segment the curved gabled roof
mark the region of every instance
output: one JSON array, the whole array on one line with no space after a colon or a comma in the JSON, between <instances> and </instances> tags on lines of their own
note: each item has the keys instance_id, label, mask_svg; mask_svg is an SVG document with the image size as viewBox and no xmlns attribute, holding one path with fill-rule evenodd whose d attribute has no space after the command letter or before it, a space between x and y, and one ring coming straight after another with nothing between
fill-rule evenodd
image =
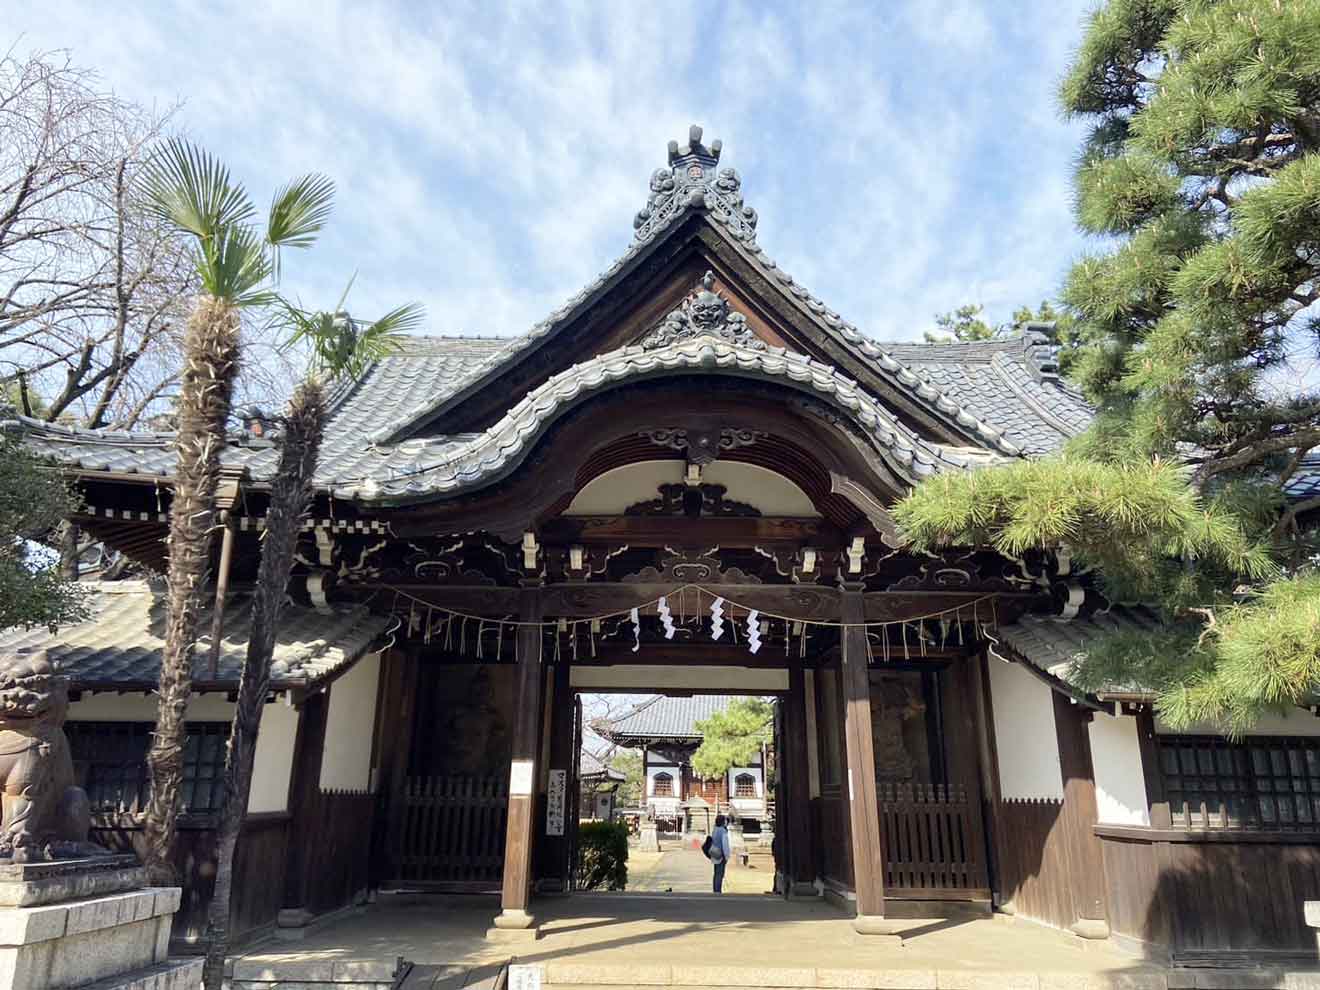
<instances>
[{"instance_id":1,"label":"curved gabled roof","mask_svg":"<svg viewBox=\"0 0 1320 990\"><path fill-rule=\"evenodd\" d=\"M334 396L315 482L320 489L368 503L444 496L474 490L512 469L560 410L616 383L679 373L737 375L775 382L823 398L855 420L899 476L913 482L941 468L974 466L998 456L1039 455L1053 450L1088 423L1092 412L1044 366L1047 347L1037 339L969 344L882 344L861 333L775 264L756 243L756 214L742 202L740 179L732 169L718 169L718 141L706 148L695 128L686 146L671 145L669 167L652 175L650 198L637 219L635 242L607 271L526 334L516 338L409 338L403 351L374 363L357 383ZM491 391L518 379L500 379L618 284L661 241L692 217L699 217L754 270L814 341L829 341L819 352L838 366L784 350L751 350L734 341L711 339L694 348L691 341L655 350L624 346L565 368L568 358L556 357L560 370L523 395L509 395L507 409L471 419L489 428L467 433L445 433L446 410L456 411L480 390L488 408ZM77 470L167 479L173 470L172 434L82 431L20 418L19 425L36 452ZM223 455L226 465L244 470L258 485L274 475L279 451L270 441L235 436ZM876 396L939 425L937 435L964 437L980 451L922 439ZM523 389L550 372L524 377Z\"/></svg>"}]
</instances>

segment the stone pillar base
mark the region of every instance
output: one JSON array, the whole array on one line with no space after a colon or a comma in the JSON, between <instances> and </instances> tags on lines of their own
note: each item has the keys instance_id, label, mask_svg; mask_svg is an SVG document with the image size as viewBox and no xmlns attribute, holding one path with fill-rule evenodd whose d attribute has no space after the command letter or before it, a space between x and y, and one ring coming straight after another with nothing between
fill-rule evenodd
<instances>
[{"instance_id":1,"label":"stone pillar base","mask_svg":"<svg viewBox=\"0 0 1320 990\"><path fill-rule=\"evenodd\" d=\"M0 985L13 990L56 990L107 981L106 986L134 986L130 979L167 963L172 918L181 901L181 888L142 888L89 896L69 895L70 891L106 889L133 883L135 876L120 863L85 860L0 866L0 882L12 887L12 899L29 905L0 907Z\"/></svg>"},{"instance_id":2,"label":"stone pillar base","mask_svg":"<svg viewBox=\"0 0 1320 990\"><path fill-rule=\"evenodd\" d=\"M1090 940L1104 940L1110 937L1110 927L1104 919L1078 919L1070 928L1072 932L1082 938Z\"/></svg>"},{"instance_id":3,"label":"stone pillar base","mask_svg":"<svg viewBox=\"0 0 1320 990\"><path fill-rule=\"evenodd\" d=\"M853 918L853 929L860 934L868 936L868 943L872 940L883 940L884 943L896 946L901 946L903 942L901 932L909 923L880 916L858 915Z\"/></svg>"},{"instance_id":4,"label":"stone pillar base","mask_svg":"<svg viewBox=\"0 0 1320 990\"><path fill-rule=\"evenodd\" d=\"M820 891L814 882L810 881L792 881L789 891L790 897L797 898L809 898L816 899L821 896Z\"/></svg>"},{"instance_id":5,"label":"stone pillar base","mask_svg":"<svg viewBox=\"0 0 1320 990\"><path fill-rule=\"evenodd\" d=\"M525 910L505 909L501 914L495 917L492 928L488 929L486 935L487 941L508 942L533 941L539 937L539 931L534 916Z\"/></svg>"}]
</instances>

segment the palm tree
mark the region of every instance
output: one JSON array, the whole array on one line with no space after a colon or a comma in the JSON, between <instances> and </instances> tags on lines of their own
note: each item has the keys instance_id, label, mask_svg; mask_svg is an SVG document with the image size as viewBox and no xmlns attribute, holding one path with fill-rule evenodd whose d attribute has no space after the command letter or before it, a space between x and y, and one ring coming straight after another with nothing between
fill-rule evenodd
<instances>
[{"instance_id":1,"label":"palm tree","mask_svg":"<svg viewBox=\"0 0 1320 990\"><path fill-rule=\"evenodd\" d=\"M192 259L202 284L186 326L177 418L175 479L170 513L167 618L161 667L157 726L147 759L152 784L145 815L145 861L153 883L174 882L173 848L181 795L186 711L191 690L192 658L208 574L218 476L240 346L240 313L244 308L272 303L281 247L310 247L330 212L335 187L324 175L306 175L276 192L263 231L256 223L256 211L242 186L232 181L226 167L217 159L185 141L171 140L160 147L144 171L143 189L149 210L192 242Z\"/></svg>"},{"instance_id":2,"label":"palm tree","mask_svg":"<svg viewBox=\"0 0 1320 990\"><path fill-rule=\"evenodd\" d=\"M307 342L312 352L312 370L294 392L283 421L280 463L272 485L253 607L252 627L240 678L238 696L226 750L225 793L218 835L218 859L215 890L208 910L208 947L203 981L208 990L218 990L222 986L224 961L228 951L233 859L249 795L257 736L269 685L274 643L302 520L311 503L325 415L327 387L343 377L358 379L369 364L397 348L399 337L419 327L425 313L416 303L395 309L370 325L357 324L343 309L348 289L333 312L307 313L285 302L281 307L293 334L290 343Z\"/></svg>"}]
</instances>

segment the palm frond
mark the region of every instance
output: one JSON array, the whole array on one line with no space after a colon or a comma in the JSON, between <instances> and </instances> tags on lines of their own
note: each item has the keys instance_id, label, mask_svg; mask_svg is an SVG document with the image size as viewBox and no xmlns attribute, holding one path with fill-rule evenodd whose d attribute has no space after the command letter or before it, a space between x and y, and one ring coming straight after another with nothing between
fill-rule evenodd
<instances>
[{"instance_id":1,"label":"palm frond","mask_svg":"<svg viewBox=\"0 0 1320 990\"><path fill-rule=\"evenodd\" d=\"M212 296L229 300L239 306L253 306L268 302L271 294L256 290L272 276L272 263L263 241L253 228L240 226L222 229L215 237L202 242L202 253L204 264L198 266L204 290Z\"/></svg>"},{"instance_id":2,"label":"palm frond","mask_svg":"<svg viewBox=\"0 0 1320 990\"><path fill-rule=\"evenodd\" d=\"M354 320L343 307L346 290L335 312L306 311L285 300L280 300L281 317L292 334L285 347L291 347L301 342L308 343L312 352L312 365L316 373L332 380L344 376L358 378L370 364L398 350L401 338L421 328L425 317L425 310L419 303L412 303L396 308L370 324Z\"/></svg>"},{"instance_id":3,"label":"palm frond","mask_svg":"<svg viewBox=\"0 0 1320 990\"><path fill-rule=\"evenodd\" d=\"M324 175L313 173L304 176L280 188L273 198L268 221L267 240L276 248L290 247L305 248L312 244L332 211L335 188L333 180Z\"/></svg>"},{"instance_id":4,"label":"palm frond","mask_svg":"<svg viewBox=\"0 0 1320 990\"><path fill-rule=\"evenodd\" d=\"M225 229L246 224L254 214L255 210L242 185L232 181L227 167L218 159L199 147L180 139L170 139L158 147L147 163L141 180L150 211L161 220L204 241L215 238Z\"/></svg>"}]
</instances>

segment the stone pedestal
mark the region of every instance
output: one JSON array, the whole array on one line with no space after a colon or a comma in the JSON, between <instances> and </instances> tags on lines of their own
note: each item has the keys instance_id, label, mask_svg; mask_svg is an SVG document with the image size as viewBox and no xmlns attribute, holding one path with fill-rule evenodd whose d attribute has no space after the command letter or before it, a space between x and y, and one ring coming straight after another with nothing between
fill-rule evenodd
<instances>
[{"instance_id":1,"label":"stone pedestal","mask_svg":"<svg viewBox=\"0 0 1320 990\"><path fill-rule=\"evenodd\" d=\"M163 990L195 986L200 980L202 959L169 961L168 949L172 918L180 903L181 888L145 888L145 874L132 856L108 856L91 859L0 865L0 986L17 990L60 990L91 985L98 990L135 990L139 987Z\"/></svg>"},{"instance_id":2,"label":"stone pedestal","mask_svg":"<svg viewBox=\"0 0 1320 990\"><path fill-rule=\"evenodd\" d=\"M639 850L645 852L659 852L658 832L656 824L652 822L645 822L641 824L639 832Z\"/></svg>"}]
</instances>

